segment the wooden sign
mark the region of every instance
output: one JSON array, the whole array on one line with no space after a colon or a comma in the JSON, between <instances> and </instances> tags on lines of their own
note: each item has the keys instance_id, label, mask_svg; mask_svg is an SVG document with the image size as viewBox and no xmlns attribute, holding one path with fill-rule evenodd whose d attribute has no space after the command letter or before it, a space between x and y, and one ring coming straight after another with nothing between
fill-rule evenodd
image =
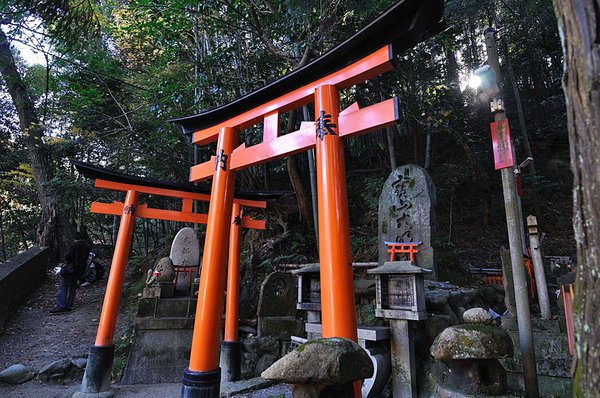
<instances>
[{"instance_id":1,"label":"wooden sign","mask_svg":"<svg viewBox=\"0 0 600 398\"><path fill-rule=\"evenodd\" d=\"M494 122L490 124L495 167L496 170L513 166L514 162L512 150L512 145L510 137L510 133L508 119L504 119L499 122Z\"/></svg>"}]
</instances>

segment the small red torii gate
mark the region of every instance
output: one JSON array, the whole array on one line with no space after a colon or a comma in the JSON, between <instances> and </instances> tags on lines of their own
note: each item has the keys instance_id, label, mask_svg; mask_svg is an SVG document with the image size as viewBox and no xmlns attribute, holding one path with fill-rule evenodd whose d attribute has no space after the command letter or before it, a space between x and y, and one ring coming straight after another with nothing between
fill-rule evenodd
<instances>
[{"instance_id":1,"label":"small red torii gate","mask_svg":"<svg viewBox=\"0 0 600 398\"><path fill-rule=\"evenodd\" d=\"M94 213L121 216L120 224L99 322L95 343L91 350L79 395L96 394L110 390L110 377L114 352L114 334L127 262L131 244L135 217L204 224L208 222L207 214L193 213L193 201L210 201L210 195L189 184L184 185L126 175L98 168L85 163L72 160L71 161L82 175L94 179L95 188L126 192L125 202L114 201L110 203L92 202L90 211ZM238 344L239 247L241 228L265 230L266 220L256 220L242 214L242 207L266 208L267 200L272 200L281 194L244 193L234 196L230 220L231 224L229 241L227 282L228 288L225 335L225 341L233 345ZM139 204L140 193L182 199L181 210L168 210L149 207L145 204Z\"/></svg>"},{"instance_id":2,"label":"small red torii gate","mask_svg":"<svg viewBox=\"0 0 600 398\"><path fill-rule=\"evenodd\" d=\"M345 170L342 138L347 138L394 124L398 119L398 100L394 98L360 109L356 103L340 111L339 91L393 69L393 57L442 28L443 0L406 0L398 2L356 34L311 63L258 90L219 108L175 121L193 135L193 144L204 145L216 141L216 154L208 161L190 168L190 182L213 179L201 277L189 367L184 371L182 398L218 397L220 392L219 341L225 282L224 254L227 250L228 220L232 205L232 196L236 170L315 148L318 198L318 223L323 337L342 337L357 341L357 336ZM298 131L280 135L279 121L280 115L314 102L316 122L303 122ZM263 123L262 143L248 147L239 143L239 132L259 123ZM360 395L360 389L355 383L355 394Z\"/></svg>"}]
</instances>

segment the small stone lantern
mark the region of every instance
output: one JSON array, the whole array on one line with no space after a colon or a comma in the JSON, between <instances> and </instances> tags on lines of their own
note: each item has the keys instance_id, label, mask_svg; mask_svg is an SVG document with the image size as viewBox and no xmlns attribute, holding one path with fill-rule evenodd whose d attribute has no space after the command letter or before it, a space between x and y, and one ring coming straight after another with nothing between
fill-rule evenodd
<instances>
[{"instance_id":1,"label":"small stone lantern","mask_svg":"<svg viewBox=\"0 0 600 398\"><path fill-rule=\"evenodd\" d=\"M427 319L425 299L424 275L432 271L415 266L409 261L390 261L381 266L367 271L376 276L376 316L388 319L390 323L392 364L393 394L394 398L413 398L417 397L416 378L416 371L413 338L410 328L409 321L418 321Z\"/></svg>"},{"instance_id":2,"label":"small stone lantern","mask_svg":"<svg viewBox=\"0 0 600 398\"><path fill-rule=\"evenodd\" d=\"M307 311L307 323L320 323L321 300L320 295L320 267L319 263L314 263L292 272L294 274L298 276L298 299L296 309Z\"/></svg>"},{"instance_id":3,"label":"small stone lantern","mask_svg":"<svg viewBox=\"0 0 600 398\"><path fill-rule=\"evenodd\" d=\"M422 320L427 318L425 303L425 299L424 274L432 271L414 265L409 261L394 261L392 262L385 262L383 266L369 270L368 273L375 274L376 278L376 297L377 301L376 316L389 319Z\"/></svg>"}]
</instances>

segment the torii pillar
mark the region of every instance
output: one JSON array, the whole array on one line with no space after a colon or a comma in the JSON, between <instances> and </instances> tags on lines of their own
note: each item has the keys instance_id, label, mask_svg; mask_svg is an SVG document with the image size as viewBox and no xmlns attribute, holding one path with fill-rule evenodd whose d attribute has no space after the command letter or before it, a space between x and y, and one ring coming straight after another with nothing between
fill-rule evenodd
<instances>
[{"instance_id":1,"label":"torii pillar","mask_svg":"<svg viewBox=\"0 0 600 398\"><path fill-rule=\"evenodd\" d=\"M216 157L207 226L194 329L193 333L189 367L184 370L182 392L181 396L185 398L208 397L219 398L220 390L221 369L218 365L219 361L219 351L220 327L214 327L221 324L223 308L227 258L224 254L228 252L228 248L235 180L235 172L229 168L229 158L239 139L239 131L229 127L222 127L218 138Z\"/></svg>"},{"instance_id":2,"label":"torii pillar","mask_svg":"<svg viewBox=\"0 0 600 398\"><path fill-rule=\"evenodd\" d=\"M351 252L345 166L342 142L339 133L338 115L340 110L338 89L332 85L321 85L315 91L316 135L316 155L318 202L320 275L323 337L341 337L357 341L354 289L352 269Z\"/></svg>"},{"instance_id":3,"label":"torii pillar","mask_svg":"<svg viewBox=\"0 0 600 398\"><path fill-rule=\"evenodd\" d=\"M135 218L135 211L138 205L139 192L132 190L128 190L126 196L110 272L99 322L96 340L90 351L82 383L81 390L75 393L73 397L111 397L115 394L110 388L112 366L114 354L114 333L122 291L126 265L131 244Z\"/></svg>"}]
</instances>

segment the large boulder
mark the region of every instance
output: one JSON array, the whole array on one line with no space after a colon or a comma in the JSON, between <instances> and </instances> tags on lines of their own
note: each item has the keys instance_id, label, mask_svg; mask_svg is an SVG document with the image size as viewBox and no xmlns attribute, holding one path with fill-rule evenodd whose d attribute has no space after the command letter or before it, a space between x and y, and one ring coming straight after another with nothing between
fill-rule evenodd
<instances>
[{"instance_id":1,"label":"large boulder","mask_svg":"<svg viewBox=\"0 0 600 398\"><path fill-rule=\"evenodd\" d=\"M20 364L15 364L3 370L0 374L0 382L11 384L21 384L31 380L36 376L29 368L24 365Z\"/></svg>"},{"instance_id":2,"label":"large boulder","mask_svg":"<svg viewBox=\"0 0 600 398\"><path fill-rule=\"evenodd\" d=\"M447 328L437 336L431 348L431 355L435 358L439 360L472 359L488 359L509 357L513 355L513 343L508 333L501 328L488 325L463 324Z\"/></svg>"},{"instance_id":3,"label":"large boulder","mask_svg":"<svg viewBox=\"0 0 600 398\"><path fill-rule=\"evenodd\" d=\"M328 338L308 341L277 361L273 365L263 372L261 376L266 379L276 380L283 383L304 385L308 384L325 386L338 385L371 377L374 371L372 363L366 351L353 341L340 338Z\"/></svg>"}]
</instances>

